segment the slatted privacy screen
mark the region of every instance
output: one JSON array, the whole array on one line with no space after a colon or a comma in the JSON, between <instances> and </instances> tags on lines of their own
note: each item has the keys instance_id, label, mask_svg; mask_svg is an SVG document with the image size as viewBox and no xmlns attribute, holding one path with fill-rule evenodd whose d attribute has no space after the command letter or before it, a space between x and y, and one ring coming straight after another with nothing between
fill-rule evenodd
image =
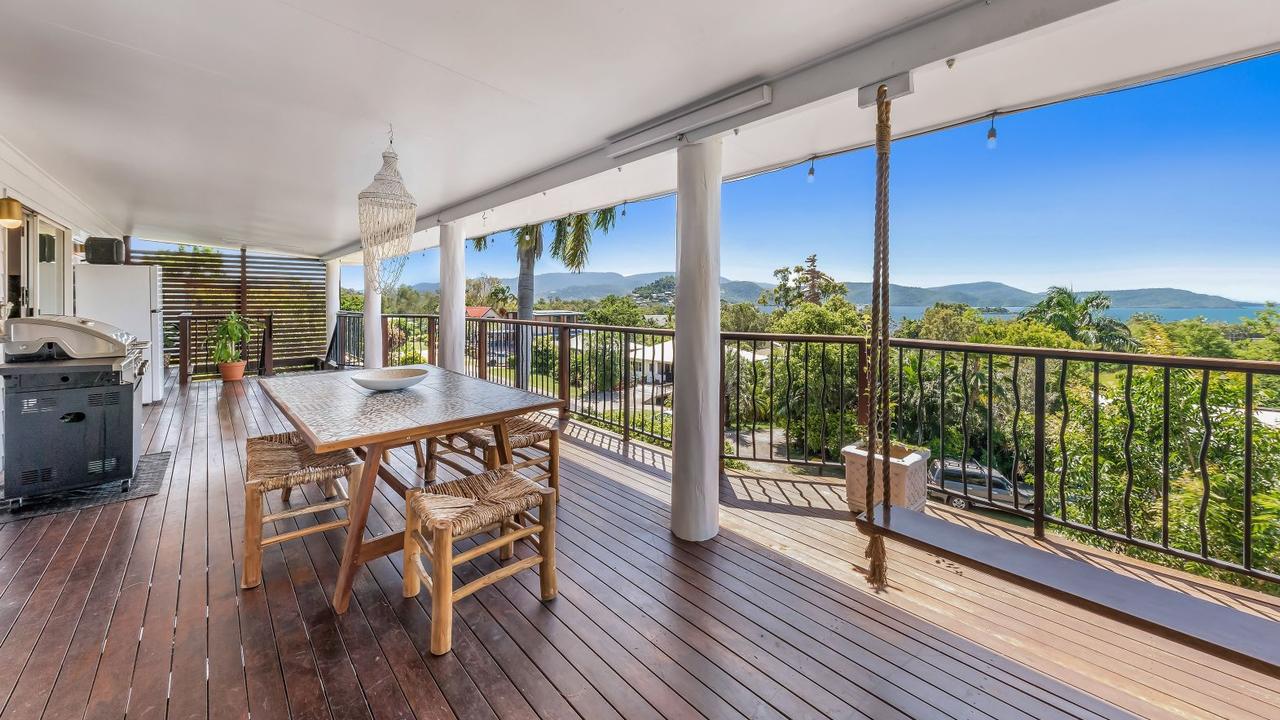
<instances>
[{"instance_id":1,"label":"slatted privacy screen","mask_svg":"<svg viewBox=\"0 0 1280 720\"><path fill-rule=\"evenodd\" d=\"M166 351L176 363L178 319L185 312L195 319L220 319L233 310L240 312L252 321L254 335L247 360L255 360L263 318L274 312L273 329L274 353L277 366L308 364L323 356L327 343L324 311L325 265L317 259L218 249L175 246L173 250L132 250L131 261L136 264L154 264L162 267L166 333Z\"/></svg>"}]
</instances>

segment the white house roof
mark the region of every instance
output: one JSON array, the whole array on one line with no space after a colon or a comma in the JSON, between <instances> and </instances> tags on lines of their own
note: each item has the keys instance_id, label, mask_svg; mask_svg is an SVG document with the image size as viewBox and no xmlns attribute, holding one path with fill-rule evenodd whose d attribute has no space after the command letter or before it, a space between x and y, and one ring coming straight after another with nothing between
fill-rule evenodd
<instances>
[{"instance_id":1,"label":"white house roof","mask_svg":"<svg viewBox=\"0 0 1280 720\"><path fill-rule=\"evenodd\" d=\"M0 26L0 179L22 201L81 232L250 247L323 257L349 253L357 236L354 197L377 169L388 123L394 121L402 171L419 205L419 247L435 244L435 223L463 219L475 234L672 190L677 130L702 113L686 138L739 130L725 140L725 175L738 177L871 140L872 116L856 107L855 88L913 69L916 93L895 105L895 129L903 134L1272 50L1280 43L1280 4L1269 0L922 0L779 3L766 0L495 2L461 3L225 0L217 3L165 0L87 3L70 0L11 0ZM705 104L769 85L769 102L729 117L699 109ZM660 139L625 155L637 131Z\"/></svg>"}]
</instances>

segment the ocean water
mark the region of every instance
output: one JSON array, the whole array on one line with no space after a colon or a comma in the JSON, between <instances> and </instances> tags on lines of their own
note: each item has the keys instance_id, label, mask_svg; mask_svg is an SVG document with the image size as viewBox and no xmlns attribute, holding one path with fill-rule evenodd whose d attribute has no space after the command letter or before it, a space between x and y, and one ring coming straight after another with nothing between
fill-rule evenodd
<instances>
[{"instance_id":1,"label":"ocean water","mask_svg":"<svg viewBox=\"0 0 1280 720\"><path fill-rule=\"evenodd\" d=\"M1238 322L1243 318L1251 317L1265 306L1251 306L1238 308L1155 308L1133 307L1112 307L1105 314L1126 322L1133 314L1148 313L1161 317L1164 321L1174 321L1198 317L1204 317L1207 321L1234 323ZM909 319L920 319L927 308L914 306L891 306L891 316L894 320ZM1011 307L1008 314L998 313L986 314L991 318L1014 318L1023 308Z\"/></svg>"}]
</instances>

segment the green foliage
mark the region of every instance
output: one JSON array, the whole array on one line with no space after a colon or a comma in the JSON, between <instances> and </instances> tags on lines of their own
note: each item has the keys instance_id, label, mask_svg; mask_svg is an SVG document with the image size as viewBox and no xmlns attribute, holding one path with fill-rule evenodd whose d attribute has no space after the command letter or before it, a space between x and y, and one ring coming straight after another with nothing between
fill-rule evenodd
<instances>
[{"instance_id":1,"label":"green foliage","mask_svg":"<svg viewBox=\"0 0 1280 720\"><path fill-rule=\"evenodd\" d=\"M865 335L869 330L869 317L842 297L833 297L824 304L803 303L790 310L775 312L770 327L771 332L785 334Z\"/></svg>"},{"instance_id":2,"label":"green foliage","mask_svg":"<svg viewBox=\"0 0 1280 720\"><path fill-rule=\"evenodd\" d=\"M392 291L383 295L382 302L382 311L387 314L433 314L439 312L439 297L436 293L424 290L420 291L408 285L399 285ZM361 295L361 306L363 306L363 299Z\"/></svg>"},{"instance_id":3,"label":"green foliage","mask_svg":"<svg viewBox=\"0 0 1280 720\"><path fill-rule=\"evenodd\" d=\"M364 298L363 293L349 288L340 288L339 293L339 310L353 312L363 312L364 304Z\"/></svg>"},{"instance_id":4,"label":"green foliage","mask_svg":"<svg viewBox=\"0 0 1280 720\"><path fill-rule=\"evenodd\" d=\"M757 305L749 303L737 303L733 304L721 303L721 329L725 332L765 332L769 331L770 316L760 310Z\"/></svg>"},{"instance_id":5,"label":"green foliage","mask_svg":"<svg viewBox=\"0 0 1280 720\"><path fill-rule=\"evenodd\" d=\"M631 327L644 327L648 326L643 309L629 296L608 295L597 302L586 314L586 322L592 324Z\"/></svg>"},{"instance_id":6,"label":"green foliage","mask_svg":"<svg viewBox=\"0 0 1280 720\"><path fill-rule=\"evenodd\" d=\"M636 288L631 294L639 303L648 304L669 304L674 302L676 287L675 275L666 275L652 282Z\"/></svg>"},{"instance_id":7,"label":"green foliage","mask_svg":"<svg viewBox=\"0 0 1280 720\"><path fill-rule=\"evenodd\" d=\"M921 320L906 320L898 333L899 336L935 340L966 342L979 331L984 322L983 316L976 310L968 305L957 303L936 303L924 311Z\"/></svg>"},{"instance_id":8,"label":"green foliage","mask_svg":"<svg viewBox=\"0 0 1280 720\"><path fill-rule=\"evenodd\" d=\"M1064 348L1076 348L1081 346L1065 333L1036 320L1021 318L1014 320L986 320L967 338L967 342L987 344L1029 347Z\"/></svg>"},{"instance_id":9,"label":"green foliage","mask_svg":"<svg viewBox=\"0 0 1280 720\"><path fill-rule=\"evenodd\" d=\"M820 304L830 299L844 296L846 291L845 287L817 267L817 255L809 255L803 265L796 265L790 268L785 267L776 269L773 274L778 282L774 289L764 291L759 298L759 304L773 305L787 311L804 303Z\"/></svg>"},{"instance_id":10,"label":"green foliage","mask_svg":"<svg viewBox=\"0 0 1280 720\"><path fill-rule=\"evenodd\" d=\"M214 334L214 348L212 354L214 362L221 363L232 363L241 361L241 345L249 339L249 329L247 323L238 313L233 311L226 316L218 325Z\"/></svg>"},{"instance_id":11,"label":"green foliage","mask_svg":"<svg viewBox=\"0 0 1280 720\"><path fill-rule=\"evenodd\" d=\"M612 390L620 386L627 363L623 356L623 347L621 338L615 333L604 333L586 332L574 339L576 350L571 354L569 371L570 375L570 384L587 392L602 392Z\"/></svg>"},{"instance_id":12,"label":"green foliage","mask_svg":"<svg viewBox=\"0 0 1280 720\"><path fill-rule=\"evenodd\" d=\"M1020 317L1038 321L1069 335L1072 339L1085 345L1106 350L1129 351L1136 348L1128 327L1103 313L1111 307L1111 299L1100 291L1081 296L1068 288L1056 286L1049 288L1043 300L1023 311Z\"/></svg>"}]
</instances>

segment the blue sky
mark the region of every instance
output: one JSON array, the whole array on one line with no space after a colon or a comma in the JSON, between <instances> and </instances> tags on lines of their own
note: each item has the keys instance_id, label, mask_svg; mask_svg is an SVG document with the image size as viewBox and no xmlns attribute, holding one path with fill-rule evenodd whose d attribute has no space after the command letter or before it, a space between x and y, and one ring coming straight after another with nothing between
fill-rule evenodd
<instances>
[{"instance_id":1,"label":"blue sky","mask_svg":"<svg viewBox=\"0 0 1280 720\"><path fill-rule=\"evenodd\" d=\"M891 270L895 283L926 286L991 279L1033 291L1058 283L1082 290L1172 286L1245 300L1280 300L1280 58L1271 56L1156 85L1056 105L998 119L999 144L994 151L985 146L986 122L896 142L893 159ZM722 274L728 278L768 281L774 268L798 263L809 253L818 253L820 265L839 280L868 280L871 243L874 157L869 150L818 160L815 183L805 183L806 164L725 185L722 212ZM588 270L634 273L674 269L674 197L629 205L614 232L594 240ZM487 252L467 252L467 273L515 277L517 265L511 243L503 236ZM402 277L407 283L438 280L437 250L414 255ZM344 286L360 287L359 267L344 270ZM538 263L538 272L563 271L548 255Z\"/></svg>"}]
</instances>

